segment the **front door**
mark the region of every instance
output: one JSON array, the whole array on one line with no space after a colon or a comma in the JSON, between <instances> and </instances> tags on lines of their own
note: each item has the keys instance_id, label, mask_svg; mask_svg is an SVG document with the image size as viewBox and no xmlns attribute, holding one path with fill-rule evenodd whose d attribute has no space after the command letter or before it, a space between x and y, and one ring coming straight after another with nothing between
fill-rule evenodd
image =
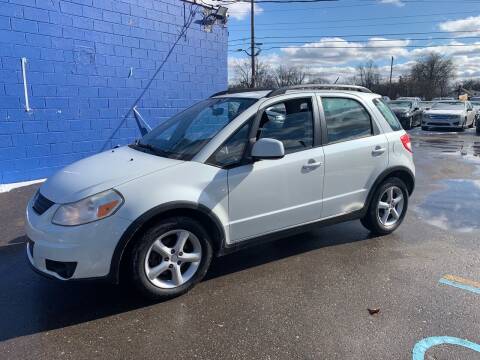
<instances>
[{"instance_id":1,"label":"front door","mask_svg":"<svg viewBox=\"0 0 480 360\"><path fill-rule=\"evenodd\" d=\"M283 141L286 157L276 160L262 160L253 162L228 170L229 204L229 226L231 242L238 242L253 237L317 220L321 218L324 169L324 154L321 146L315 146L319 140L316 135L318 124L318 110L313 97L304 95L293 98L291 94L285 101L271 101L262 105L261 116L258 127L257 138L272 138Z\"/></svg>"}]
</instances>

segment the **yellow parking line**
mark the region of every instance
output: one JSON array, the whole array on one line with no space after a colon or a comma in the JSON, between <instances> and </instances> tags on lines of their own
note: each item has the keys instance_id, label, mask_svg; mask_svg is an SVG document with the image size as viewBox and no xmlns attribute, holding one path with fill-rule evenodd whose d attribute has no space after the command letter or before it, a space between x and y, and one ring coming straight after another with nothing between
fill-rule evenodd
<instances>
[{"instance_id":1,"label":"yellow parking line","mask_svg":"<svg viewBox=\"0 0 480 360\"><path fill-rule=\"evenodd\" d=\"M480 288L480 282L468 279L453 275L447 274L448 275L444 275L443 278L444 279L467 285L478 288Z\"/></svg>"}]
</instances>

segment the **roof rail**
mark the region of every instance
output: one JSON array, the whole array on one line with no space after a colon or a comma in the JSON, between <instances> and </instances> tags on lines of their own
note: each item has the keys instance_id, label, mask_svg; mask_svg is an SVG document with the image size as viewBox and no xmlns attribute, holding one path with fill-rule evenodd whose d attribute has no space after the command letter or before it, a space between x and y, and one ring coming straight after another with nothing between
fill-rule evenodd
<instances>
[{"instance_id":1,"label":"roof rail","mask_svg":"<svg viewBox=\"0 0 480 360\"><path fill-rule=\"evenodd\" d=\"M266 91L272 91L272 89L270 88L247 88L243 89L230 89L218 92L211 95L210 98L212 97L224 95L229 94L243 93L247 92Z\"/></svg>"},{"instance_id":2,"label":"roof rail","mask_svg":"<svg viewBox=\"0 0 480 360\"><path fill-rule=\"evenodd\" d=\"M341 90L354 91L366 93L372 93L372 91L367 88L360 86L353 85L331 84L307 84L303 85L299 85L283 87L272 91L265 97L271 97L283 94L290 90Z\"/></svg>"}]
</instances>

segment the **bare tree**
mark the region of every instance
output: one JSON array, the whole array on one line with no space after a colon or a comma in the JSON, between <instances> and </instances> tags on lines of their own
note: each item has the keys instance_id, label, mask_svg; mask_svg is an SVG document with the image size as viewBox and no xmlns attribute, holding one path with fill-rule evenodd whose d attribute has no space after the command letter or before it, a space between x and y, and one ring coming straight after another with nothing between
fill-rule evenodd
<instances>
[{"instance_id":1,"label":"bare tree","mask_svg":"<svg viewBox=\"0 0 480 360\"><path fill-rule=\"evenodd\" d=\"M234 76L233 77L233 81L231 85L232 88L249 88L251 84L251 64L247 61L237 61L233 67ZM261 88L272 88L276 85L272 74L272 70L269 64L262 62L257 60L256 65L256 87Z\"/></svg>"},{"instance_id":2,"label":"bare tree","mask_svg":"<svg viewBox=\"0 0 480 360\"><path fill-rule=\"evenodd\" d=\"M373 60L369 60L364 64L357 66L355 81L360 85L371 89L380 84L381 77L377 67Z\"/></svg>"},{"instance_id":3,"label":"bare tree","mask_svg":"<svg viewBox=\"0 0 480 360\"><path fill-rule=\"evenodd\" d=\"M279 87L289 86L296 85L300 85L304 83L306 78L306 72L302 68L294 66L286 65L279 65L278 67L274 68L272 72L274 81L276 86Z\"/></svg>"},{"instance_id":4,"label":"bare tree","mask_svg":"<svg viewBox=\"0 0 480 360\"><path fill-rule=\"evenodd\" d=\"M464 88L465 89L477 91L480 91L480 80L478 79L466 79L462 81L457 83L455 87L457 88L460 86Z\"/></svg>"},{"instance_id":5,"label":"bare tree","mask_svg":"<svg viewBox=\"0 0 480 360\"><path fill-rule=\"evenodd\" d=\"M274 67L265 62L257 61L256 66L256 87L261 88L273 88L285 86L299 85L305 82L307 75L303 69L299 67L287 65L281 65ZM251 67L249 62L243 61L237 61L233 67L234 76L231 86L233 88L246 88L250 87L251 81Z\"/></svg>"},{"instance_id":6,"label":"bare tree","mask_svg":"<svg viewBox=\"0 0 480 360\"><path fill-rule=\"evenodd\" d=\"M437 96L446 96L449 92L449 88L455 77L455 66L453 62L450 58L447 58L438 53L433 52L423 57L418 59L416 63L412 68L410 72L410 79L413 84L413 92L420 96L424 96L427 100Z\"/></svg>"}]
</instances>

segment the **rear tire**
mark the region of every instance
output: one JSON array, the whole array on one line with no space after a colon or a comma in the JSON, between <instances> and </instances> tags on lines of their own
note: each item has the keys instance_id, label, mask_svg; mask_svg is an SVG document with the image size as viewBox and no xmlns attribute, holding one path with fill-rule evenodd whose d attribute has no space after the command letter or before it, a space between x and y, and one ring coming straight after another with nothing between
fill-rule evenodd
<instances>
[{"instance_id":1,"label":"rear tire","mask_svg":"<svg viewBox=\"0 0 480 360\"><path fill-rule=\"evenodd\" d=\"M361 220L362 225L373 233L379 235L386 235L391 233L397 229L403 221L408 207L409 194L406 186L404 182L398 178L387 178L382 184L378 186L373 195L366 214Z\"/></svg>"},{"instance_id":2,"label":"rear tire","mask_svg":"<svg viewBox=\"0 0 480 360\"><path fill-rule=\"evenodd\" d=\"M176 217L165 219L148 229L132 249L131 264L131 277L133 284L145 297L155 300L164 300L182 295L203 279L211 263L213 252L209 235L197 221L187 217Z\"/></svg>"}]
</instances>

